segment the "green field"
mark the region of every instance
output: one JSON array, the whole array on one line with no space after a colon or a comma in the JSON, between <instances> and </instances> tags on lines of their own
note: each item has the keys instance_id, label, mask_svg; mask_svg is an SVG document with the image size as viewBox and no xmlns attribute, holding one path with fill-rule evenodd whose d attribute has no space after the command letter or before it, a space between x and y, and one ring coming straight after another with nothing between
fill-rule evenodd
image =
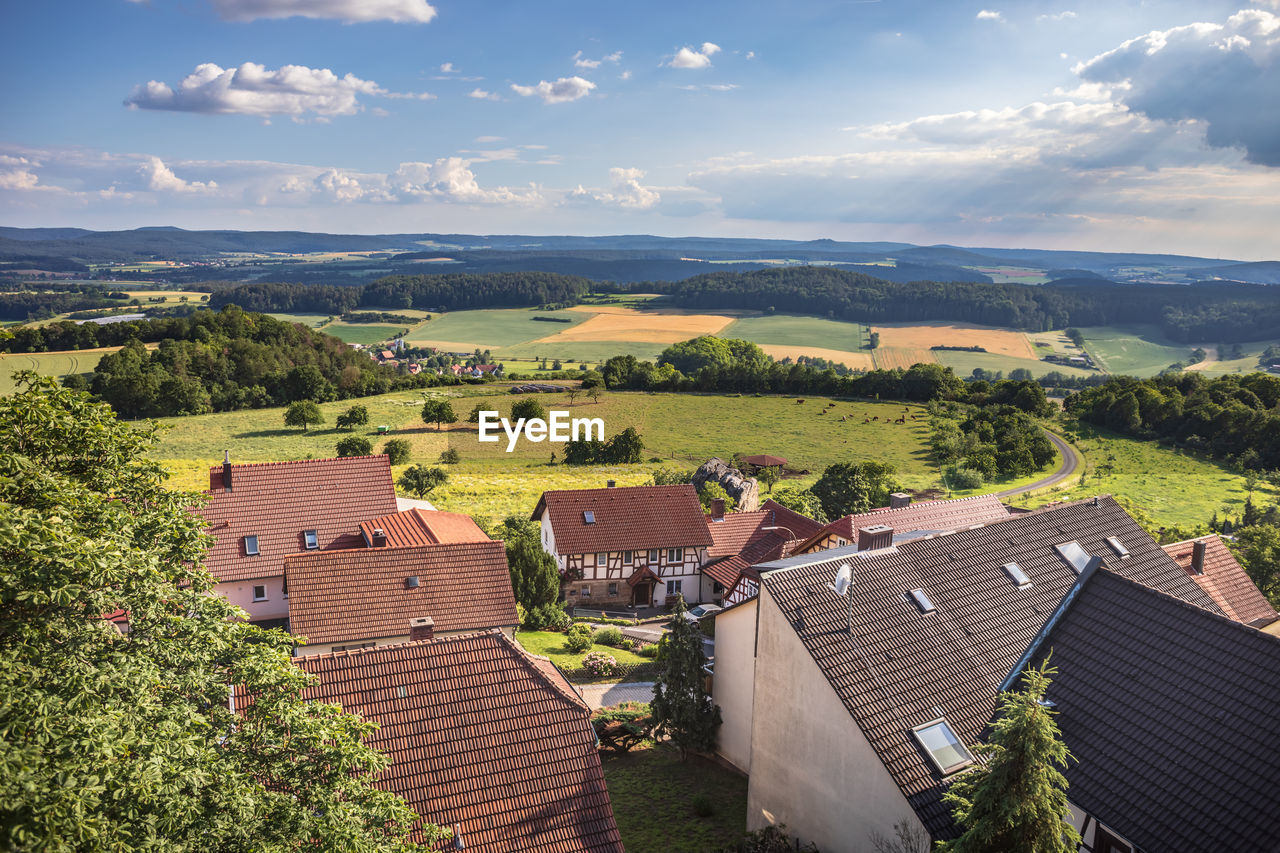
<instances>
[{"instance_id":1,"label":"green field","mask_svg":"<svg viewBox=\"0 0 1280 853\"><path fill-rule=\"evenodd\" d=\"M643 663L649 660L628 650L622 650L599 644L593 645L587 652L575 653L565 648L566 634L560 632L544 631L519 631L516 636L517 641L527 652L549 658L560 669L576 669L581 667L586 654L593 652L602 652L613 656L619 664L628 665Z\"/></svg>"},{"instance_id":2,"label":"green field","mask_svg":"<svg viewBox=\"0 0 1280 853\"><path fill-rule=\"evenodd\" d=\"M1110 373L1144 377L1155 375L1175 362L1189 362L1195 345L1178 343L1166 338L1154 327L1133 326L1129 327L1085 327L1081 329L1085 337L1086 348L1104 370Z\"/></svg>"},{"instance_id":3,"label":"green field","mask_svg":"<svg viewBox=\"0 0 1280 853\"><path fill-rule=\"evenodd\" d=\"M0 394L10 394L16 387L12 377L13 372L21 370L32 370L42 374L59 377L77 373L92 373L106 350L101 349L76 352L37 353L31 354L0 354Z\"/></svg>"},{"instance_id":4,"label":"green field","mask_svg":"<svg viewBox=\"0 0 1280 853\"><path fill-rule=\"evenodd\" d=\"M640 359L655 359L669 344L628 341L605 341L570 341L553 343L531 342L504 347L494 353L498 361L505 357L528 358L558 358L564 360L600 363L615 355L632 355Z\"/></svg>"},{"instance_id":5,"label":"green field","mask_svg":"<svg viewBox=\"0 0 1280 853\"><path fill-rule=\"evenodd\" d=\"M1207 524L1213 514L1239 516L1246 498L1245 479L1208 458L1164 448L1155 442L1136 440L1083 425L1074 444L1085 456L1083 484L1079 474L1051 493L1040 492L1027 499L1014 499L1017 505L1036 506L1049 499L1078 499L1100 494L1113 494L1130 502L1136 511L1146 514L1158 526L1181 526L1189 529ZM1254 495L1254 502L1265 505L1280 500L1280 489L1261 483Z\"/></svg>"},{"instance_id":6,"label":"green field","mask_svg":"<svg viewBox=\"0 0 1280 853\"><path fill-rule=\"evenodd\" d=\"M589 318L591 314L575 311L539 311L531 309L484 309L478 310L447 312L417 328L407 339L414 346L420 342L441 341L453 343L466 343L478 348L495 350L555 334L575 326ZM535 316L552 316L571 322L552 322L535 320Z\"/></svg>"},{"instance_id":7,"label":"green field","mask_svg":"<svg viewBox=\"0 0 1280 853\"><path fill-rule=\"evenodd\" d=\"M1082 376L1097 375L1097 371L1060 365L1046 362L1008 356L1002 354L942 350L933 352L939 362L952 368L957 375L963 378L970 376L975 368L981 368L988 371L1002 371L1007 378L1011 371L1022 368L1030 370L1033 376L1042 376L1051 372L1058 372L1071 376Z\"/></svg>"},{"instance_id":8,"label":"green field","mask_svg":"<svg viewBox=\"0 0 1280 853\"><path fill-rule=\"evenodd\" d=\"M1253 372L1259 370L1259 359L1264 350L1274 344L1280 344L1280 340L1247 343L1241 345L1242 357L1236 359L1218 360L1219 347L1206 347L1210 352L1210 359L1200 371L1207 376L1218 376L1230 374Z\"/></svg>"},{"instance_id":9,"label":"green field","mask_svg":"<svg viewBox=\"0 0 1280 853\"><path fill-rule=\"evenodd\" d=\"M321 331L339 338L347 343L355 343L368 345L390 340L404 331L408 327L399 325L365 324L351 324L337 321L321 327Z\"/></svg>"},{"instance_id":10,"label":"green field","mask_svg":"<svg viewBox=\"0 0 1280 853\"><path fill-rule=\"evenodd\" d=\"M329 320L329 315L267 312L269 316L288 322L298 323L311 328L317 328L325 323Z\"/></svg>"},{"instance_id":11,"label":"green field","mask_svg":"<svg viewBox=\"0 0 1280 853\"><path fill-rule=\"evenodd\" d=\"M720 337L741 339L764 345L797 346L812 346L828 349L855 352L862 350L866 345L867 326L860 324L799 315L777 315L746 317L737 320L720 333Z\"/></svg>"}]
</instances>

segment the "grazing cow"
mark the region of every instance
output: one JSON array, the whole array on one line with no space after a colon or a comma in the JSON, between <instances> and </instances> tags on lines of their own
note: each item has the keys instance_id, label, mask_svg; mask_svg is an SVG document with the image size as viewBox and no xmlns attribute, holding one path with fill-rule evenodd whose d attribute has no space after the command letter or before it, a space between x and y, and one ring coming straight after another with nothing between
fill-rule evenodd
<instances>
[{"instance_id":1,"label":"grazing cow","mask_svg":"<svg viewBox=\"0 0 1280 853\"><path fill-rule=\"evenodd\" d=\"M864 418L863 424L868 424L870 423L870 419L866 418Z\"/></svg>"},{"instance_id":2,"label":"grazing cow","mask_svg":"<svg viewBox=\"0 0 1280 853\"><path fill-rule=\"evenodd\" d=\"M796 402L798 404L802 404L806 401L803 399L797 399Z\"/></svg>"},{"instance_id":3,"label":"grazing cow","mask_svg":"<svg viewBox=\"0 0 1280 853\"><path fill-rule=\"evenodd\" d=\"M871 420L876 421L878 421L878 415L872 417Z\"/></svg>"}]
</instances>

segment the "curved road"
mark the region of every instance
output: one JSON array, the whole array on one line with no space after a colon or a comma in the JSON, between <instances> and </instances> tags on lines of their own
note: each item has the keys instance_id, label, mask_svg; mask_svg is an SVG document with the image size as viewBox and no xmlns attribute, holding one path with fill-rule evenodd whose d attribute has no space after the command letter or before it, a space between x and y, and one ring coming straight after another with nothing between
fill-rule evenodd
<instances>
[{"instance_id":1,"label":"curved road","mask_svg":"<svg viewBox=\"0 0 1280 853\"><path fill-rule=\"evenodd\" d=\"M996 497L1009 497L1055 485L1069 478L1078 468L1080 459L1075 450L1062 439L1053 433L1045 429L1045 433L1063 457L1063 465L1051 475L1033 483L995 493Z\"/></svg>"}]
</instances>

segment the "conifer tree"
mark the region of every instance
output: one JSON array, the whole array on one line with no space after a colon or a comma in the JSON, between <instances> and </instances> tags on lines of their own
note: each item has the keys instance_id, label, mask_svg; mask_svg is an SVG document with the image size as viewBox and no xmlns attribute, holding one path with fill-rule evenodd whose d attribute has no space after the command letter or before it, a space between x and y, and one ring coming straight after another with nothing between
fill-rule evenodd
<instances>
[{"instance_id":1,"label":"conifer tree","mask_svg":"<svg viewBox=\"0 0 1280 853\"><path fill-rule=\"evenodd\" d=\"M1071 757L1054 718L1057 713L1042 703L1055 670L1046 658L1037 669L1029 667L1022 675L1023 690L1002 693L999 699L1000 710L987 743L975 745L974 751L988 760L961 775L942 797L965 832L959 838L939 848L946 853L1001 853L1014 850L1024 853L1075 853L1081 840L1068 819L1067 781L1058 768L1065 768Z\"/></svg>"},{"instance_id":2,"label":"conifer tree","mask_svg":"<svg viewBox=\"0 0 1280 853\"><path fill-rule=\"evenodd\" d=\"M657 731L667 734L680 751L682 760L687 760L690 751L709 751L715 748L717 732L721 722L720 709L703 690L705 656L702 637L696 622L685 618L686 609L681 596L673 609L671 628L667 636L665 667L657 677L651 706Z\"/></svg>"}]
</instances>

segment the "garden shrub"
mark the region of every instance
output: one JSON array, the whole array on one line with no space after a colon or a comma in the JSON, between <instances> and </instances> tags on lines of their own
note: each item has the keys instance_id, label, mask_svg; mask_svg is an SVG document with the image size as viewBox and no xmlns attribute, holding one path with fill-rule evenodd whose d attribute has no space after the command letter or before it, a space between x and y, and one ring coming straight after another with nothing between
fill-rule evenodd
<instances>
[{"instance_id":1,"label":"garden shrub","mask_svg":"<svg viewBox=\"0 0 1280 853\"><path fill-rule=\"evenodd\" d=\"M591 652L584 657L582 666L591 676L600 677L611 675L616 671L618 666L616 658L606 653L600 652Z\"/></svg>"},{"instance_id":2,"label":"garden shrub","mask_svg":"<svg viewBox=\"0 0 1280 853\"><path fill-rule=\"evenodd\" d=\"M658 645L650 643L641 646L636 652L640 657L651 659L656 658L658 653Z\"/></svg>"},{"instance_id":3,"label":"garden shrub","mask_svg":"<svg viewBox=\"0 0 1280 853\"><path fill-rule=\"evenodd\" d=\"M594 636L594 642L597 644L617 648L621 648L625 640L620 630L615 627L606 627L597 631Z\"/></svg>"},{"instance_id":4,"label":"garden shrub","mask_svg":"<svg viewBox=\"0 0 1280 853\"><path fill-rule=\"evenodd\" d=\"M981 472L972 468L956 466L947 471L947 483L952 489L963 490L978 488L983 485L984 478Z\"/></svg>"},{"instance_id":5,"label":"garden shrub","mask_svg":"<svg viewBox=\"0 0 1280 853\"><path fill-rule=\"evenodd\" d=\"M578 624L570 627L566 634L565 646L572 653L582 653L590 649L593 644L593 631L588 625Z\"/></svg>"}]
</instances>

